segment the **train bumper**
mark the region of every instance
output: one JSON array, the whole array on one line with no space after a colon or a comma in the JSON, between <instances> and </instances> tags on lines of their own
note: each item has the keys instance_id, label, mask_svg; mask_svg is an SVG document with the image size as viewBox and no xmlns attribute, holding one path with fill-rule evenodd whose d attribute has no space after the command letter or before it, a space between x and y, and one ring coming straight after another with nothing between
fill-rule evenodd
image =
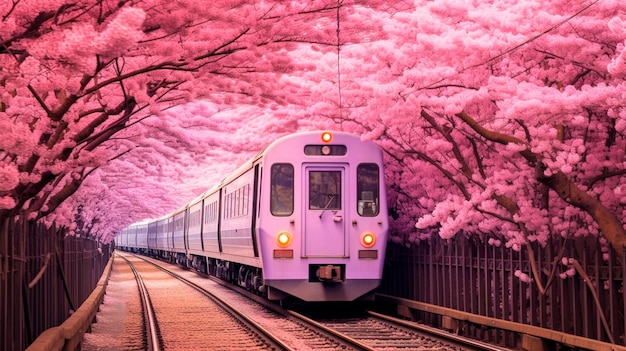
<instances>
[{"instance_id":1,"label":"train bumper","mask_svg":"<svg viewBox=\"0 0 626 351\"><path fill-rule=\"evenodd\" d=\"M356 279L346 280L342 282L313 282L304 280L265 280L265 284L268 289L268 298L271 300L280 300L292 295L306 302L325 301L343 301L368 300L372 297L368 294L376 289L381 283L381 279Z\"/></svg>"}]
</instances>

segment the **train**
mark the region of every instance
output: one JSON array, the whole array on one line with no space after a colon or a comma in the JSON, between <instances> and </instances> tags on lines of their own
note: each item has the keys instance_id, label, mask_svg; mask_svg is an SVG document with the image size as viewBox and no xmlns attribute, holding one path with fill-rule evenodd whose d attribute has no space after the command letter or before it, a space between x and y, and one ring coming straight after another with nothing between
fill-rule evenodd
<instances>
[{"instance_id":1,"label":"train","mask_svg":"<svg viewBox=\"0 0 626 351\"><path fill-rule=\"evenodd\" d=\"M372 300L375 289L381 284L389 227L383 167L383 152L377 144L349 133L334 131L297 132L278 138L223 180L181 208L162 217L133 224L119 232L115 238L116 248L160 258L231 282L271 300L297 299L308 302L331 302Z\"/></svg>"}]
</instances>

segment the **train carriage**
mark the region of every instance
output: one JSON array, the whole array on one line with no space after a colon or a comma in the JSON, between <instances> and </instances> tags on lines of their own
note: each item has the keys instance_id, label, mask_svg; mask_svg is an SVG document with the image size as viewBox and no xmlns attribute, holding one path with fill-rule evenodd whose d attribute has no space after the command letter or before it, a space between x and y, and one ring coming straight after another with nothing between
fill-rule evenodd
<instances>
[{"instance_id":1,"label":"train carriage","mask_svg":"<svg viewBox=\"0 0 626 351\"><path fill-rule=\"evenodd\" d=\"M134 227L131 227L133 226L122 229L115 237L115 238L114 242L116 247L123 250L127 250L128 246L128 232Z\"/></svg>"},{"instance_id":2,"label":"train carriage","mask_svg":"<svg viewBox=\"0 0 626 351\"><path fill-rule=\"evenodd\" d=\"M388 224L383 168L382 152L374 142L362 142L359 137L345 133L315 132L303 132L278 139L220 183L185 207L164 218L157 220L156 235L151 241L173 261L232 281L275 300L294 297L307 301L349 301L371 297L371 292L380 284L387 238Z\"/></svg>"},{"instance_id":3,"label":"train carriage","mask_svg":"<svg viewBox=\"0 0 626 351\"><path fill-rule=\"evenodd\" d=\"M127 249L136 252L137 247L137 243L136 236L137 228L138 227L135 226L128 228L125 231L125 239L124 241Z\"/></svg>"},{"instance_id":4,"label":"train carriage","mask_svg":"<svg viewBox=\"0 0 626 351\"><path fill-rule=\"evenodd\" d=\"M388 230L387 213L382 168L382 152L373 142L362 142L358 137L343 133L306 133L288 136L273 144L265 150L263 160L265 181L261 183L260 219L258 225L258 233L263 261L263 279L270 299L280 299L286 294L308 301L351 301L365 296L380 284Z\"/></svg>"},{"instance_id":5,"label":"train carriage","mask_svg":"<svg viewBox=\"0 0 626 351\"><path fill-rule=\"evenodd\" d=\"M187 212L187 208L183 208L172 215L172 230L166 234L169 236L168 241L172 244L169 250L171 256L174 261L180 264L184 264L186 260L186 253L187 248L186 241Z\"/></svg>"},{"instance_id":6,"label":"train carriage","mask_svg":"<svg viewBox=\"0 0 626 351\"><path fill-rule=\"evenodd\" d=\"M134 236L136 243L136 252L143 253L147 253L149 247L148 244L148 226L149 222L144 222L137 226L135 231Z\"/></svg>"},{"instance_id":7,"label":"train carriage","mask_svg":"<svg viewBox=\"0 0 626 351\"><path fill-rule=\"evenodd\" d=\"M204 252L213 254L214 255L220 253L220 247L218 239L218 222L220 210L220 193L219 189L215 189L207 194L203 201L203 214L202 239L203 248Z\"/></svg>"},{"instance_id":8,"label":"train carriage","mask_svg":"<svg viewBox=\"0 0 626 351\"><path fill-rule=\"evenodd\" d=\"M156 255L157 251L157 233L158 221L152 221L148 223L147 232L147 253L151 255Z\"/></svg>"},{"instance_id":9,"label":"train carriage","mask_svg":"<svg viewBox=\"0 0 626 351\"><path fill-rule=\"evenodd\" d=\"M171 231L171 219L169 216L165 216L153 221L157 224L156 228L155 249L155 256L161 258L166 258L169 251L171 247L168 243L168 232Z\"/></svg>"},{"instance_id":10,"label":"train carriage","mask_svg":"<svg viewBox=\"0 0 626 351\"><path fill-rule=\"evenodd\" d=\"M219 232L220 238L221 251L224 255L233 256L230 260L236 260L251 266L260 266L260 262L257 258L258 254L253 228L256 221L253 217L251 189L253 189L255 181L254 174L254 168L247 164L237 172L233 178L227 178L223 183L222 190L222 212Z\"/></svg>"},{"instance_id":11,"label":"train carriage","mask_svg":"<svg viewBox=\"0 0 626 351\"><path fill-rule=\"evenodd\" d=\"M187 253L190 255L203 255L203 251L201 234L202 226L202 217L203 203L201 199L200 199L193 202L189 207L187 211L188 222L186 235L187 237Z\"/></svg>"}]
</instances>

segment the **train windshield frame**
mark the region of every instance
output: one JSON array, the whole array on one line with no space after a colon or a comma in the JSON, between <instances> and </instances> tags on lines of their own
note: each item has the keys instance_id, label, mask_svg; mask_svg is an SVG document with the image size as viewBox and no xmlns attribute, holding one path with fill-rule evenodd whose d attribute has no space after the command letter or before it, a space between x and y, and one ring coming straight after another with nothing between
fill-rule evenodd
<instances>
[{"instance_id":1,"label":"train windshield frame","mask_svg":"<svg viewBox=\"0 0 626 351\"><path fill-rule=\"evenodd\" d=\"M342 179L342 171L328 170L309 171L309 202L309 210L342 210L342 191L341 187Z\"/></svg>"},{"instance_id":2,"label":"train windshield frame","mask_svg":"<svg viewBox=\"0 0 626 351\"><path fill-rule=\"evenodd\" d=\"M294 208L294 168L292 164L288 163L276 163L271 166L271 173L270 180L271 184L270 191L270 211L273 216L289 216L293 214Z\"/></svg>"},{"instance_id":3,"label":"train windshield frame","mask_svg":"<svg viewBox=\"0 0 626 351\"><path fill-rule=\"evenodd\" d=\"M363 163L358 165L357 170L357 211L360 216L365 217L374 217L379 214L380 206L380 170L378 165L374 163Z\"/></svg>"}]
</instances>

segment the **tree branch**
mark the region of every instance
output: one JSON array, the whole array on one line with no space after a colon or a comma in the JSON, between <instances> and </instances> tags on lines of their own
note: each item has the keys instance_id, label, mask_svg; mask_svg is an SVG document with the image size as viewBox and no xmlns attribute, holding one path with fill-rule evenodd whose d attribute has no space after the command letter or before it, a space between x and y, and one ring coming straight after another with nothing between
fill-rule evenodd
<instances>
[{"instance_id":1,"label":"tree branch","mask_svg":"<svg viewBox=\"0 0 626 351\"><path fill-rule=\"evenodd\" d=\"M614 213L595 197L589 194L578 186L573 180L560 171L550 176L545 176L541 163L536 161L539 161L539 156L533 153L527 148L519 152L530 164L536 163L535 168L535 177L537 181L546 185L553 190L566 202L584 211L590 215L598 225L604 235L621 258L624 246L626 246L626 231L623 226L621 220ZM523 141L514 137L486 129L464 112L459 112L457 116L481 136L491 141L502 144L514 143L522 145L528 145Z\"/></svg>"}]
</instances>

